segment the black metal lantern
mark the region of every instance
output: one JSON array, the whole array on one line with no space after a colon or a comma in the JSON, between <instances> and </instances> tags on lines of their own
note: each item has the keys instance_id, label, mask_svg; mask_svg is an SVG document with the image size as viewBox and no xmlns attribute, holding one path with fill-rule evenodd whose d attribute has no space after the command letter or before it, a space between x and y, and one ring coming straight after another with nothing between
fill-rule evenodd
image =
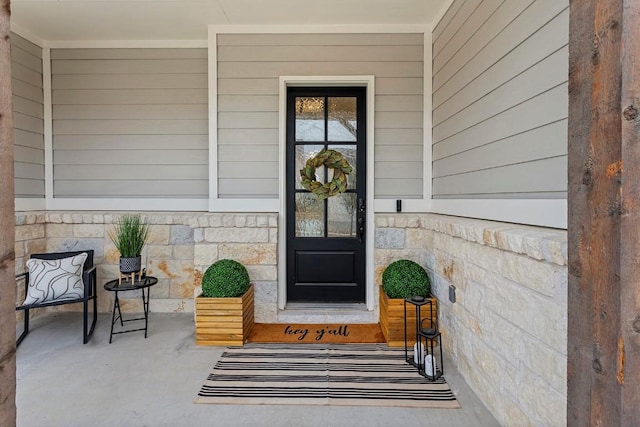
<instances>
[{"instance_id":1,"label":"black metal lantern","mask_svg":"<svg viewBox=\"0 0 640 427\"><path fill-rule=\"evenodd\" d=\"M434 311L434 303L429 299L422 297L411 297L404 300L404 329L405 337L404 341L405 353L405 359L408 363L417 368L419 374L431 381L435 381L442 376L444 371L443 362L443 354L441 338L441 334L438 329L437 320L437 309ZM407 306L408 304L414 307L416 316L415 329L415 343L413 347L413 354L409 354L409 341L407 331ZM422 317L422 308L428 305L428 316Z\"/></svg>"}]
</instances>

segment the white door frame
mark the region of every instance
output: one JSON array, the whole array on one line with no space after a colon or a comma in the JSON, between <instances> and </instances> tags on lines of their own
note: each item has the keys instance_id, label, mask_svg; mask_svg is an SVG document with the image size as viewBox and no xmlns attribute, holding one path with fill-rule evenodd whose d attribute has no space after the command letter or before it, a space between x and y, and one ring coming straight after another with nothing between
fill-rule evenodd
<instances>
[{"instance_id":1,"label":"white door frame","mask_svg":"<svg viewBox=\"0 0 640 427\"><path fill-rule=\"evenodd\" d=\"M374 111L375 78L372 74L363 76L280 76L279 83L279 162L280 166L279 177L279 199L278 272L278 310L284 310L287 302L286 283L286 144L286 125L287 87L294 86L357 86L366 87L367 128L366 133L366 184L367 192L366 201L367 205L366 226L366 280L366 306L369 311L374 311L374 288L375 284L374 269L374 183Z\"/></svg>"}]
</instances>

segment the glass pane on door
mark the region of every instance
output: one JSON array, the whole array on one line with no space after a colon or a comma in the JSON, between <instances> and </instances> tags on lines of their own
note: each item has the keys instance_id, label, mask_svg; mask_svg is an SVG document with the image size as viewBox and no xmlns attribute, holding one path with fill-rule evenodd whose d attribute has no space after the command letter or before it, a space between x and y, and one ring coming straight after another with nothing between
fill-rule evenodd
<instances>
[{"instance_id":1,"label":"glass pane on door","mask_svg":"<svg viewBox=\"0 0 640 427\"><path fill-rule=\"evenodd\" d=\"M342 144L338 145L331 145L328 147L341 153L344 158L346 159L353 170L347 177L347 189L356 189L357 163L357 146L354 144ZM332 171L330 168L329 175L326 179L330 181L332 178Z\"/></svg>"},{"instance_id":2,"label":"glass pane on door","mask_svg":"<svg viewBox=\"0 0 640 427\"><path fill-rule=\"evenodd\" d=\"M295 231L296 237L324 237L325 232L324 223L324 203L318 200L314 194L310 193L297 193L295 196Z\"/></svg>"},{"instance_id":3,"label":"glass pane on door","mask_svg":"<svg viewBox=\"0 0 640 427\"><path fill-rule=\"evenodd\" d=\"M328 217L327 226L328 230L327 237L338 237L342 238L349 237L357 237L356 210L357 205L356 193L345 193L328 198Z\"/></svg>"},{"instance_id":4,"label":"glass pane on door","mask_svg":"<svg viewBox=\"0 0 640 427\"><path fill-rule=\"evenodd\" d=\"M328 141L353 142L357 141L357 120L356 97L329 97L328 100Z\"/></svg>"},{"instance_id":5,"label":"glass pane on door","mask_svg":"<svg viewBox=\"0 0 640 427\"><path fill-rule=\"evenodd\" d=\"M325 102L325 98L319 97L296 97L295 104L295 141L325 141L325 125L324 120Z\"/></svg>"},{"instance_id":6,"label":"glass pane on door","mask_svg":"<svg viewBox=\"0 0 640 427\"><path fill-rule=\"evenodd\" d=\"M296 145L295 172L296 189L302 189L304 188L301 183L301 179L300 170L306 166L306 162L317 155L324 147L324 145L315 145ZM325 167L317 167L315 173L315 180L321 183L325 182Z\"/></svg>"}]
</instances>

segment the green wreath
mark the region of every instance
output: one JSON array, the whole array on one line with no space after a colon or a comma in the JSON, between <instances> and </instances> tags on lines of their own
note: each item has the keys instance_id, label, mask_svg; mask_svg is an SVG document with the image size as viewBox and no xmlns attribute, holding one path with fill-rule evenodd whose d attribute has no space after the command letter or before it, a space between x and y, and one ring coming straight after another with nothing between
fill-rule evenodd
<instances>
[{"instance_id":1,"label":"green wreath","mask_svg":"<svg viewBox=\"0 0 640 427\"><path fill-rule=\"evenodd\" d=\"M347 188L347 177L353 170L346 159L339 152L329 149L323 149L314 157L308 160L304 168L299 171L302 179L302 186L315 195L321 201L329 197L345 192ZM315 180L315 172L317 168L323 166L334 169L333 178L330 182L323 184Z\"/></svg>"}]
</instances>

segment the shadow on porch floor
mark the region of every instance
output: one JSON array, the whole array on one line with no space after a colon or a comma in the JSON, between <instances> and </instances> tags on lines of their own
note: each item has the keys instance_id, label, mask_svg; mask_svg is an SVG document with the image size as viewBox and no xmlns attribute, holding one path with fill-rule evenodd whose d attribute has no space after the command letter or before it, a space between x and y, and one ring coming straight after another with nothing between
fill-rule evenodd
<instances>
[{"instance_id":1,"label":"shadow on porch floor","mask_svg":"<svg viewBox=\"0 0 640 427\"><path fill-rule=\"evenodd\" d=\"M82 345L80 314L48 314L32 322L32 330L17 351L17 406L19 427L36 426L206 426L392 426L499 426L497 422L462 379L449 360L445 360L445 375L462 408L457 410L359 407L206 405L192 403L207 374L222 354L223 347L199 347L195 345L193 314L150 314L149 333L146 341L142 332L114 336L113 343L109 344L109 317L100 315L94 336L88 344Z\"/></svg>"}]
</instances>

